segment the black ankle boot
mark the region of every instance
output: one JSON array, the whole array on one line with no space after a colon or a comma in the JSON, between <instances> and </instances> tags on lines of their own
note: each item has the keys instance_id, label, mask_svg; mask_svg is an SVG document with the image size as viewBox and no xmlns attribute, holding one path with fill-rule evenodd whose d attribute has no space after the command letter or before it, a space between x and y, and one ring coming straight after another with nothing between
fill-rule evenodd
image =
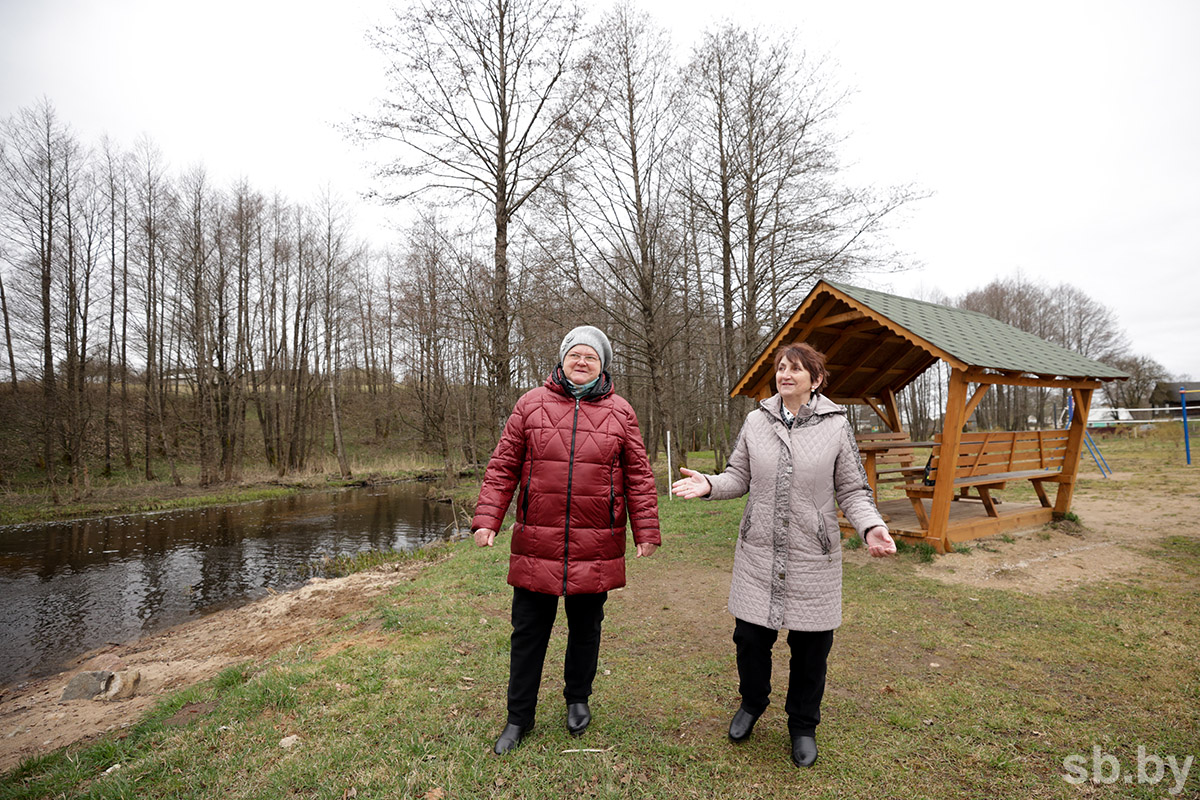
<instances>
[{"instance_id":1,"label":"black ankle boot","mask_svg":"<svg viewBox=\"0 0 1200 800\"><path fill-rule=\"evenodd\" d=\"M791 758L797 767L811 767L817 759L818 751L814 735L792 735Z\"/></svg>"},{"instance_id":2,"label":"black ankle boot","mask_svg":"<svg viewBox=\"0 0 1200 800\"><path fill-rule=\"evenodd\" d=\"M730 739L735 742L741 742L747 739L751 734L754 726L760 714L752 714L743 707L739 707L730 724L728 735Z\"/></svg>"},{"instance_id":3,"label":"black ankle boot","mask_svg":"<svg viewBox=\"0 0 1200 800\"><path fill-rule=\"evenodd\" d=\"M591 713L588 703L569 703L567 706L567 717L566 722L569 733L575 736L582 735L590 723L591 719Z\"/></svg>"},{"instance_id":4,"label":"black ankle boot","mask_svg":"<svg viewBox=\"0 0 1200 800\"><path fill-rule=\"evenodd\" d=\"M533 725L525 726L520 726L509 723L505 727L495 744L493 749L495 754L499 755L503 755L518 746L527 733L532 730Z\"/></svg>"}]
</instances>

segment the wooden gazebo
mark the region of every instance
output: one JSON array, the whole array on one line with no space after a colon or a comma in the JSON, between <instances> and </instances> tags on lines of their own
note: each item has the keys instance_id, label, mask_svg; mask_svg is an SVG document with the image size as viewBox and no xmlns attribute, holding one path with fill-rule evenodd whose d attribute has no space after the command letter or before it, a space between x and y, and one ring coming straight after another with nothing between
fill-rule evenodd
<instances>
[{"instance_id":1,"label":"wooden gazebo","mask_svg":"<svg viewBox=\"0 0 1200 800\"><path fill-rule=\"evenodd\" d=\"M763 399L774 393L773 357L779 346L804 340L825 354L830 377L824 393L836 402L867 404L892 431L887 443L872 442L871 448L911 453L922 445L905 437L896 399L898 393L941 359L951 368L942 432L930 443L932 455L929 473L923 464L901 472L906 498L880 503L894 534L910 541L926 541L942 553L959 541L1042 524L1070 510L1092 394L1104 381L1128 379L1125 373L982 314L832 282L820 281L741 377L731 394ZM1074 396L1074 412L1067 430L964 433L963 427L988 390L994 384L1068 389ZM1031 481L1040 501L1037 506L1001 502L990 493L1022 479ZM1042 484L1056 484L1057 490L1052 504Z\"/></svg>"}]
</instances>

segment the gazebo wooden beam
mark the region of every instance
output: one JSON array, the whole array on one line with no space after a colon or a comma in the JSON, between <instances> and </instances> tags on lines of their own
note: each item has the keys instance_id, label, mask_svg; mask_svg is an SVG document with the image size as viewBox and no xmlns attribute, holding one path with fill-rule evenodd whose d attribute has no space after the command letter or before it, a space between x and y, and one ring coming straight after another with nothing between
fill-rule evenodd
<instances>
[{"instance_id":1,"label":"gazebo wooden beam","mask_svg":"<svg viewBox=\"0 0 1200 800\"><path fill-rule=\"evenodd\" d=\"M896 392L886 388L879 396L867 396L858 398L873 411L893 433L904 433L904 427L900 421L900 404L896 402Z\"/></svg>"},{"instance_id":2,"label":"gazebo wooden beam","mask_svg":"<svg viewBox=\"0 0 1200 800\"><path fill-rule=\"evenodd\" d=\"M902 432L903 427L901 422L897 400L895 392L889 388L884 391L883 399L885 407L888 413L888 424L892 431L897 433Z\"/></svg>"},{"instance_id":3,"label":"gazebo wooden beam","mask_svg":"<svg viewBox=\"0 0 1200 800\"><path fill-rule=\"evenodd\" d=\"M830 394L835 394L841 386L853 376L855 372L859 369L885 346L886 342L867 350L857 359L845 368L839 370L838 379L830 382Z\"/></svg>"},{"instance_id":4,"label":"gazebo wooden beam","mask_svg":"<svg viewBox=\"0 0 1200 800\"><path fill-rule=\"evenodd\" d=\"M900 373L900 378L897 385L903 386L907 386L914 381L937 362L937 359L925 353L925 357L908 370L904 372Z\"/></svg>"},{"instance_id":5,"label":"gazebo wooden beam","mask_svg":"<svg viewBox=\"0 0 1200 800\"><path fill-rule=\"evenodd\" d=\"M964 421L969 419L980 403L986 394L991 384L980 384L968 402L964 414Z\"/></svg>"},{"instance_id":6,"label":"gazebo wooden beam","mask_svg":"<svg viewBox=\"0 0 1200 800\"><path fill-rule=\"evenodd\" d=\"M971 368L965 372L968 381L981 384L995 384L1041 388L1045 387L1054 388L1094 390L1100 388L1102 382L1098 380L1074 377L1028 377L1014 374L1008 375L984 371L980 368Z\"/></svg>"},{"instance_id":7,"label":"gazebo wooden beam","mask_svg":"<svg viewBox=\"0 0 1200 800\"><path fill-rule=\"evenodd\" d=\"M839 337L826 349L825 354L828 362L840 349L857 335L880 327L877 322L868 319L843 329Z\"/></svg>"},{"instance_id":8,"label":"gazebo wooden beam","mask_svg":"<svg viewBox=\"0 0 1200 800\"><path fill-rule=\"evenodd\" d=\"M847 322L855 321L866 317L866 314L860 310L851 311L825 318L820 320L813 330L818 330L837 326ZM817 321L815 317L813 322Z\"/></svg>"},{"instance_id":9,"label":"gazebo wooden beam","mask_svg":"<svg viewBox=\"0 0 1200 800\"><path fill-rule=\"evenodd\" d=\"M770 383L772 373L766 367L778 347L789 341L805 341L812 332L841 301L836 297L828 295L809 321L800 327L800 321L807 309L803 303L760 354L758 359L743 375L730 392L730 396L745 394L761 399Z\"/></svg>"},{"instance_id":10,"label":"gazebo wooden beam","mask_svg":"<svg viewBox=\"0 0 1200 800\"><path fill-rule=\"evenodd\" d=\"M875 379L861 390L862 396L883 396L885 392L892 391L891 387L895 385L894 377L906 374L899 368L883 368L875 371ZM897 344L905 344L904 340L897 337L893 340L886 340L880 345Z\"/></svg>"},{"instance_id":11,"label":"gazebo wooden beam","mask_svg":"<svg viewBox=\"0 0 1200 800\"><path fill-rule=\"evenodd\" d=\"M862 398L864 403L873 410L876 414L890 429L894 431L889 421L887 410L879 405L875 398L869 397Z\"/></svg>"},{"instance_id":12,"label":"gazebo wooden beam","mask_svg":"<svg viewBox=\"0 0 1200 800\"><path fill-rule=\"evenodd\" d=\"M793 341L805 341L811 333L819 327L825 324L826 316L839 302L837 298L833 297L829 297L815 313L810 321L789 337ZM776 347L783 342L782 336L776 338L780 341L772 343L771 352Z\"/></svg>"}]
</instances>

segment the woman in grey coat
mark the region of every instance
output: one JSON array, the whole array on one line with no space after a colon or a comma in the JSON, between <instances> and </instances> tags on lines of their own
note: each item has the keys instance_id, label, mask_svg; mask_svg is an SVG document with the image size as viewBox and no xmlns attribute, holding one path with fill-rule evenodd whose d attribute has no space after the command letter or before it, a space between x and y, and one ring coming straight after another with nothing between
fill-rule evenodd
<instances>
[{"instance_id":1,"label":"woman in grey coat","mask_svg":"<svg viewBox=\"0 0 1200 800\"><path fill-rule=\"evenodd\" d=\"M745 741L769 702L772 648L780 629L786 629L791 656L786 708L792 745L791 756L797 766L810 767L818 757L815 737L833 632L841 623L841 548L837 506L862 536L871 556L893 555L897 549L876 507L844 409L817 392L827 379L824 356L806 343L783 347L775 357L776 393L748 415L724 472L710 476L682 468L683 478L673 484L672 493L685 498L729 499L749 493L736 546L728 609L735 618L734 640L742 701L730 724L729 737L735 742Z\"/></svg>"}]
</instances>

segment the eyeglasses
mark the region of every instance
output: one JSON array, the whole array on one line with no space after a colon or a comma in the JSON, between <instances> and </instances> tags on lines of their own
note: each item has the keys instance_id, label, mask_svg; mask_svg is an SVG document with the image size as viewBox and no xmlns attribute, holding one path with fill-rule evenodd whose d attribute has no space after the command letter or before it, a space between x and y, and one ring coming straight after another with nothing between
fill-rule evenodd
<instances>
[{"instance_id":1,"label":"eyeglasses","mask_svg":"<svg viewBox=\"0 0 1200 800\"><path fill-rule=\"evenodd\" d=\"M584 354L568 353L565 358L565 362L572 363L582 361L592 365L598 364L600 360L597 356Z\"/></svg>"}]
</instances>

